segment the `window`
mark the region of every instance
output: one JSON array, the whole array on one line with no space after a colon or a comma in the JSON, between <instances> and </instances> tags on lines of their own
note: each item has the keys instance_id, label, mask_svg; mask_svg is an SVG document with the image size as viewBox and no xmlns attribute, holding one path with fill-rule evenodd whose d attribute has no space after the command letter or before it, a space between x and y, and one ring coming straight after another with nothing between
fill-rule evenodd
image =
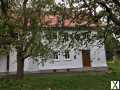
<instances>
[{"instance_id":1,"label":"window","mask_svg":"<svg viewBox=\"0 0 120 90\"><path fill-rule=\"evenodd\" d=\"M52 39L56 39L57 41L58 37L58 32L53 32L52 35Z\"/></svg>"},{"instance_id":2,"label":"window","mask_svg":"<svg viewBox=\"0 0 120 90\"><path fill-rule=\"evenodd\" d=\"M70 57L69 51L67 49L65 52L65 59L69 59Z\"/></svg>"},{"instance_id":3,"label":"window","mask_svg":"<svg viewBox=\"0 0 120 90\"><path fill-rule=\"evenodd\" d=\"M57 34L55 33L53 33L52 37L53 39L57 39Z\"/></svg>"},{"instance_id":4,"label":"window","mask_svg":"<svg viewBox=\"0 0 120 90\"><path fill-rule=\"evenodd\" d=\"M75 60L77 58L75 54L74 57Z\"/></svg>"},{"instance_id":5,"label":"window","mask_svg":"<svg viewBox=\"0 0 120 90\"><path fill-rule=\"evenodd\" d=\"M55 31L51 31L44 36L47 37L48 41L49 39L52 40L58 40L59 33Z\"/></svg>"},{"instance_id":6,"label":"window","mask_svg":"<svg viewBox=\"0 0 120 90\"><path fill-rule=\"evenodd\" d=\"M68 33L63 33L62 37L63 35L63 42L65 42L69 40L69 36Z\"/></svg>"},{"instance_id":7,"label":"window","mask_svg":"<svg viewBox=\"0 0 120 90\"><path fill-rule=\"evenodd\" d=\"M58 52L54 52L53 54L53 58L56 59L58 59Z\"/></svg>"}]
</instances>

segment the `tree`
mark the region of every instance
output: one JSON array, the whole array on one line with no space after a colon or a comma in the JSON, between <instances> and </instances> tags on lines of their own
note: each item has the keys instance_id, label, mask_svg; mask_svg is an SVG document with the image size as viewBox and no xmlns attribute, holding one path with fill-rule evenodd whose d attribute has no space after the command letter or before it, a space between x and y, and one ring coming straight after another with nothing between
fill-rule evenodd
<instances>
[{"instance_id":1,"label":"tree","mask_svg":"<svg viewBox=\"0 0 120 90\"><path fill-rule=\"evenodd\" d=\"M49 50L49 48L47 48L47 45L43 45L43 43L41 41L41 37L42 37L40 33L42 33L42 32L38 26L37 18L38 20L39 18L35 12L35 15L32 16L30 12L33 11L33 8L26 8L30 6L26 3L28 3L28 0L17 1L15 0L9 0L9 4L5 2L2 2L5 0L1 0L1 4L3 15L2 14L1 18L6 17L3 20L4 21L5 19L5 23L2 23L1 26L1 27L4 26L2 29L3 33L2 32L0 33L1 37L2 45L4 46L2 49L10 51L6 48L3 48L6 46L7 46L11 47L9 49L14 48L16 49L17 53L17 76L19 79L23 77L24 73L24 61L27 57L34 56L48 56L46 52L50 51ZM6 29L7 28L6 32L4 29ZM22 5L21 7L18 5ZM11 39L10 42L9 41L9 39ZM36 38L40 37L39 38L39 39ZM6 7L8 6L9 8ZM5 45L4 43L5 40ZM2 22L2 20L0 21ZM32 24L31 22L32 20ZM38 31L39 29L39 33ZM7 43L8 41L9 43Z\"/></svg>"},{"instance_id":2,"label":"tree","mask_svg":"<svg viewBox=\"0 0 120 90\"><path fill-rule=\"evenodd\" d=\"M82 1L76 0L67 0L62 2L57 5L54 1L55 0L18 0L0 0L1 4L1 9L3 13L1 16L5 22L5 23L1 24L6 26L2 28L8 27L6 28L10 29L7 32L8 36L6 37L10 36L11 39L9 43L10 44L6 44L10 47L12 44L12 47L16 48L17 52L17 76L20 78L22 78L24 73L23 69L24 67L24 59L30 56L46 56L47 52L50 50L49 43L48 43L45 45L44 46L42 42L41 44L42 37L42 28L41 28L43 25L41 18L45 16L46 15L52 14L52 15L56 14L60 16L60 18L61 18L59 22L61 27L63 27L63 21L66 19L72 19L70 23L75 22L76 24L76 26L81 27L81 22L83 21L87 21L87 23L83 25L90 27L88 26L93 26L90 24L96 23L95 28L98 27L99 27L100 31L101 32L105 31L102 36L106 41L108 33L110 31L112 31L112 35L114 33L119 39L120 35L119 33L120 25L119 21L120 22L119 18L120 12L118 8L120 8L120 2L117 0L109 0L105 1L101 0L80 0ZM82 34L83 36L88 37L89 37L89 32L88 34L87 32L88 36L86 34ZM76 42L75 39L73 39L72 43ZM110 30L105 30L108 28L106 27L111 28ZM102 27L101 25L104 21L104 25ZM98 8L101 8L101 11L100 9L97 13ZM50 34L51 32L50 32L47 31L45 32ZM38 39L37 37L41 37L41 38ZM90 41L91 39L87 40ZM38 30L39 32L39 33L37 32ZM47 39L50 40L50 39L51 38ZM7 40L5 41L9 41L9 40ZM3 40L3 35L2 38ZM73 38L77 38L75 37L74 37Z\"/></svg>"}]
</instances>

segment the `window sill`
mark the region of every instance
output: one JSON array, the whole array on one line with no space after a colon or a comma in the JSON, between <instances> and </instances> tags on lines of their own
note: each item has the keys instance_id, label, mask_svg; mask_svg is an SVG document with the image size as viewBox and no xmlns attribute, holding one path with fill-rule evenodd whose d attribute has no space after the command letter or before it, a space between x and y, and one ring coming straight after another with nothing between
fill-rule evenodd
<instances>
[{"instance_id":1,"label":"window sill","mask_svg":"<svg viewBox=\"0 0 120 90\"><path fill-rule=\"evenodd\" d=\"M70 59L66 59L63 61L73 61Z\"/></svg>"},{"instance_id":2,"label":"window sill","mask_svg":"<svg viewBox=\"0 0 120 90\"><path fill-rule=\"evenodd\" d=\"M60 60L52 60L55 62L60 62Z\"/></svg>"}]
</instances>

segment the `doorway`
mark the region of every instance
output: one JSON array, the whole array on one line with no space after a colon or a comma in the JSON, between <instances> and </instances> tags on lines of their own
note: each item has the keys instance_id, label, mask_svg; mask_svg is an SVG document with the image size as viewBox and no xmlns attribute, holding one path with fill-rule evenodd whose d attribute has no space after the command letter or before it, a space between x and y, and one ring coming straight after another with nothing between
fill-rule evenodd
<instances>
[{"instance_id":1,"label":"doorway","mask_svg":"<svg viewBox=\"0 0 120 90\"><path fill-rule=\"evenodd\" d=\"M82 57L83 63L83 67L91 67L90 52L90 50L82 50Z\"/></svg>"}]
</instances>

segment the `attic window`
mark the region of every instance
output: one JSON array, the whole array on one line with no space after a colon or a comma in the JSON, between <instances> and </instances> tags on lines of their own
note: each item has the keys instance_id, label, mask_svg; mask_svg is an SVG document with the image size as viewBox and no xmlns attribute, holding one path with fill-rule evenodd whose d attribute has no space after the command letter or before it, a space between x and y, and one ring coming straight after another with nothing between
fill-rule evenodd
<instances>
[{"instance_id":1,"label":"attic window","mask_svg":"<svg viewBox=\"0 0 120 90\"><path fill-rule=\"evenodd\" d=\"M58 39L58 32L56 33L52 33L52 39Z\"/></svg>"},{"instance_id":2,"label":"attic window","mask_svg":"<svg viewBox=\"0 0 120 90\"><path fill-rule=\"evenodd\" d=\"M63 41L65 42L69 40L68 33L65 33L61 36L63 36Z\"/></svg>"}]
</instances>

